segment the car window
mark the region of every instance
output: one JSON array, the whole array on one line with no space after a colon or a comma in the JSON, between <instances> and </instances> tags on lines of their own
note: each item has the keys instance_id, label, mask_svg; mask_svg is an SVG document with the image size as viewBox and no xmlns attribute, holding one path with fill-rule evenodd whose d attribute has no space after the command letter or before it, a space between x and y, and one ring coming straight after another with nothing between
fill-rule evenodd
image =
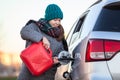
<instances>
[{"instance_id":1,"label":"car window","mask_svg":"<svg viewBox=\"0 0 120 80\"><path fill-rule=\"evenodd\" d=\"M87 14L84 14L84 15L80 17L80 18L77 22L71 36L71 38L68 44L70 45L74 43L74 42L80 38L81 28Z\"/></svg>"},{"instance_id":2,"label":"car window","mask_svg":"<svg viewBox=\"0 0 120 80\"><path fill-rule=\"evenodd\" d=\"M120 3L115 4L117 3L112 4L114 3L110 4L104 7L101 12L98 18L94 27L93 31L107 31L116 32L120 32Z\"/></svg>"},{"instance_id":3,"label":"car window","mask_svg":"<svg viewBox=\"0 0 120 80\"><path fill-rule=\"evenodd\" d=\"M73 34L73 33L78 21L78 19L77 19L70 30L66 38L68 45L70 44L71 38Z\"/></svg>"},{"instance_id":4,"label":"car window","mask_svg":"<svg viewBox=\"0 0 120 80\"><path fill-rule=\"evenodd\" d=\"M79 39L79 33L81 26L79 26L83 23L81 22L83 21L79 20L74 30L73 34L71 38L70 44L72 44L77 40Z\"/></svg>"}]
</instances>

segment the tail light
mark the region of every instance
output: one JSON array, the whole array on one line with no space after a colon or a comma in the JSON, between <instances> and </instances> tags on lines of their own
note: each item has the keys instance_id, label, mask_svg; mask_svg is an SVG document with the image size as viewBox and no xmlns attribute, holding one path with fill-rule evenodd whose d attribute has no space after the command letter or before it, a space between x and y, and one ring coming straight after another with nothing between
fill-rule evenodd
<instances>
[{"instance_id":1,"label":"tail light","mask_svg":"<svg viewBox=\"0 0 120 80\"><path fill-rule=\"evenodd\" d=\"M120 50L120 41L108 40L89 40L88 43L86 53L86 62L98 61L102 61L109 60L115 56Z\"/></svg>"}]
</instances>

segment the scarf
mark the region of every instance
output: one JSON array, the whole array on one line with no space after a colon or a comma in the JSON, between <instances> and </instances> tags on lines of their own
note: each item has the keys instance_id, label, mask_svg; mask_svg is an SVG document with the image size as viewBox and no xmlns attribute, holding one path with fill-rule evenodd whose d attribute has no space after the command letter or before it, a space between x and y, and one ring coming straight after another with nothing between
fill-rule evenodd
<instances>
[{"instance_id":1,"label":"scarf","mask_svg":"<svg viewBox=\"0 0 120 80\"><path fill-rule=\"evenodd\" d=\"M27 25L31 23L35 23L39 28L39 29L45 33L46 34L52 37L56 38L56 40L61 41L62 41L62 42L64 46L64 48L67 52L68 50L68 48L67 43L64 36L64 30L62 26L61 25L57 27L53 27L43 18L42 17L39 21L31 20L30 20L25 24Z\"/></svg>"},{"instance_id":2,"label":"scarf","mask_svg":"<svg viewBox=\"0 0 120 80\"><path fill-rule=\"evenodd\" d=\"M61 37L59 36L64 34L60 28L62 26L55 27L51 27L51 26L45 19L41 18L37 23L38 27L39 25L40 30L47 34L51 36L52 37L57 38Z\"/></svg>"}]
</instances>

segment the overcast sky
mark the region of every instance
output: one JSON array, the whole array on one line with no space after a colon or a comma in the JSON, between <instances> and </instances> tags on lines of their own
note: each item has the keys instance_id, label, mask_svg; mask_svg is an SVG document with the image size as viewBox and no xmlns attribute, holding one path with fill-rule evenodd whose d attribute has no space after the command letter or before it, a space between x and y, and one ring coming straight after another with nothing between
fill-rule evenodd
<instances>
[{"instance_id":1,"label":"overcast sky","mask_svg":"<svg viewBox=\"0 0 120 80\"><path fill-rule=\"evenodd\" d=\"M29 19L32 19L37 20L44 17L44 12L48 4L52 4L53 3L58 5L62 9L64 16L63 21L62 19L62 24L65 30L66 35L67 34L75 21L87 8L97 0L0 0L0 51L3 51L7 53L20 53L23 48L24 50L25 43L26 42L22 40L20 36L20 31L21 29Z\"/></svg>"}]
</instances>

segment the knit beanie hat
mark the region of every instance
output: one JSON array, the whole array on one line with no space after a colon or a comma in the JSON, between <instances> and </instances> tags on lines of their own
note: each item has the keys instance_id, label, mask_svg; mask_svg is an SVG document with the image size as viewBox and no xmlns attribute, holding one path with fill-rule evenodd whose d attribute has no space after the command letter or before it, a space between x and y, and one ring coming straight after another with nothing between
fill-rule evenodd
<instances>
[{"instance_id":1,"label":"knit beanie hat","mask_svg":"<svg viewBox=\"0 0 120 80\"><path fill-rule=\"evenodd\" d=\"M49 21L53 19L58 18L63 19L63 13L58 5L54 4L49 4L51 5L48 5L45 11L45 20Z\"/></svg>"}]
</instances>

